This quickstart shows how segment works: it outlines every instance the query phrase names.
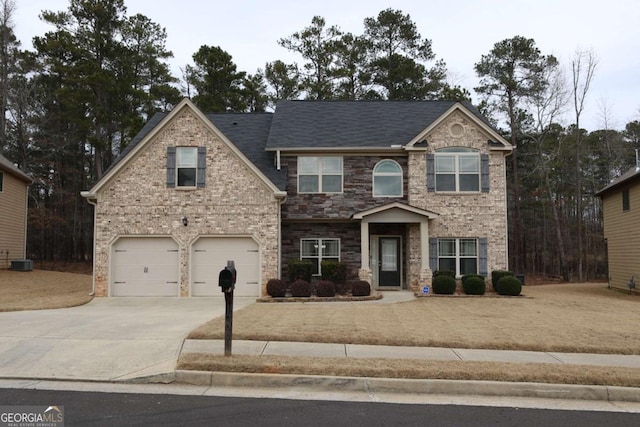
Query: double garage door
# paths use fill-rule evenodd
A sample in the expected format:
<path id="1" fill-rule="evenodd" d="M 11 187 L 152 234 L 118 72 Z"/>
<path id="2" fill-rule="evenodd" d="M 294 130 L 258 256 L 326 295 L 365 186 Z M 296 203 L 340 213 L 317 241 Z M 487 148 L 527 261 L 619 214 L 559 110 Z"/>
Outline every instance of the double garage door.
<path id="1" fill-rule="evenodd" d="M 180 274 L 179 270 L 180 248 L 173 239 L 166 237 L 125 237 L 117 240 L 112 247 L 111 256 L 111 296 L 179 296 Z M 242 237 L 204 237 L 198 239 L 190 248 L 190 283 L 192 296 L 223 296 L 218 284 L 218 273 L 226 266 L 228 260 L 233 260 L 238 273 L 236 286 L 234 294 L 238 296 L 260 296 L 260 264 L 258 244 L 252 238 Z"/>

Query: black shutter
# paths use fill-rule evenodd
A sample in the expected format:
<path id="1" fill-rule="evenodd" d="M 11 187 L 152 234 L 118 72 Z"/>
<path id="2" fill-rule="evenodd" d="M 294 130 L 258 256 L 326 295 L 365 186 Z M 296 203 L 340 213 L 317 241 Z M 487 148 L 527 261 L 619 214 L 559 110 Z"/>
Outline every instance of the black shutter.
<path id="1" fill-rule="evenodd" d="M 176 147 L 167 147 L 167 163 L 166 170 L 167 168 L 166 186 L 169 188 L 175 188 L 176 184 Z"/>
<path id="2" fill-rule="evenodd" d="M 488 242 L 487 238 L 479 238 L 479 248 L 478 267 L 479 269 L 478 274 L 487 277 L 488 275 L 488 265 L 487 261 L 488 255 Z"/>
<path id="3" fill-rule="evenodd" d="M 201 188 L 205 187 L 206 179 L 206 147 L 198 147 L 197 152 L 198 153 L 197 160 L 197 187 Z"/>
<path id="4" fill-rule="evenodd" d="M 435 192 L 435 158 L 434 154 L 427 154 L 427 192 Z"/>
<path id="5" fill-rule="evenodd" d="M 489 192 L 490 188 L 489 169 L 489 154 L 481 154 L 481 192 Z"/>
<path id="6" fill-rule="evenodd" d="M 434 273 L 438 268 L 438 239 L 436 238 L 430 238 L 429 241 L 429 264 L 430 268 Z"/>

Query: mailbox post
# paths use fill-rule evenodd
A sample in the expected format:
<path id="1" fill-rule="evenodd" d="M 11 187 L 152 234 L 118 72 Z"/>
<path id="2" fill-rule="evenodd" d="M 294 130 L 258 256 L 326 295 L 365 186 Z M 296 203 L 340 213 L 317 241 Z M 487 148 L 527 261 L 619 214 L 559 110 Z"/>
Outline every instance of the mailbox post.
<path id="1" fill-rule="evenodd" d="M 231 356 L 232 342 L 232 327 L 233 305 L 233 293 L 235 286 L 237 274 L 234 261 L 227 261 L 227 265 L 219 274 L 219 285 L 225 297 L 225 356 Z"/>

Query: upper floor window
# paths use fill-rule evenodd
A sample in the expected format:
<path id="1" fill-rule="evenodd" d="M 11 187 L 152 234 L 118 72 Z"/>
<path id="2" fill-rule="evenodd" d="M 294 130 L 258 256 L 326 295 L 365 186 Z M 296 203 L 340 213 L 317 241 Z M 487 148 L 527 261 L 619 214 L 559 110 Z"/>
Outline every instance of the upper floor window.
<path id="1" fill-rule="evenodd" d="M 428 191 L 449 192 L 489 192 L 489 156 L 485 154 L 481 154 L 475 149 L 460 147 L 453 147 L 437 150 L 435 154 L 427 154 L 427 181 Z"/>
<path id="2" fill-rule="evenodd" d="M 387 159 L 381 161 L 376 164 L 373 170 L 373 193 L 374 197 L 397 197 L 403 195 L 403 181 L 402 168 L 395 161 Z"/>
<path id="3" fill-rule="evenodd" d="M 630 197 L 629 190 L 628 188 L 622 190 L 622 203 L 623 211 L 629 211 L 630 209 Z"/>
<path id="4" fill-rule="evenodd" d="M 177 147 L 176 158 L 177 187 L 196 187 L 197 162 L 197 147 Z"/>
<path id="5" fill-rule="evenodd" d="M 480 158 L 479 153 L 471 149 L 459 148 L 446 149 L 438 150 L 435 157 L 436 178 L 436 191 L 479 191 L 480 185 Z"/>
<path id="6" fill-rule="evenodd" d="M 300 156 L 298 159 L 298 193 L 338 193 L 342 192 L 343 173 L 343 164 L 342 157 L 316 157 Z"/>
<path id="7" fill-rule="evenodd" d="M 206 175 L 206 147 L 167 147 L 167 187 L 174 188 L 185 188 L 204 187 Z"/>

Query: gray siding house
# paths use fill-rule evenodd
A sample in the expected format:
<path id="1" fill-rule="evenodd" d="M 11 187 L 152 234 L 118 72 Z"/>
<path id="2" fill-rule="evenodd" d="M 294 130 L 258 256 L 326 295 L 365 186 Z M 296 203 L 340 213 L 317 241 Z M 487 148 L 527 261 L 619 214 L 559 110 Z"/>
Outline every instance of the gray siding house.
<path id="1" fill-rule="evenodd" d="M 217 286 L 217 272 L 232 258 L 239 272 L 236 295 L 263 296 L 269 278 L 286 278 L 289 259 L 309 259 L 320 276 L 322 260 L 337 260 L 347 263 L 350 276 L 368 280 L 376 289 L 405 289 L 417 292 L 431 283 L 433 271 L 440 269 L 454 270 L 458 275 L 470 273 L 488 274 L 491 270 L 507 268 L 507 232 L 505 158 L 513 149 L 470 104 L 452 101 L 279 101 L 274 113 L 235 113 L 205 114 L 186 99 L 167 114 L 158 114 L 146 125 L 96 185 L 82 195 L 95 206 L 94 291 L 99 296 L 137 295 L 190 296 L 222 295 Z"/>

